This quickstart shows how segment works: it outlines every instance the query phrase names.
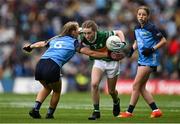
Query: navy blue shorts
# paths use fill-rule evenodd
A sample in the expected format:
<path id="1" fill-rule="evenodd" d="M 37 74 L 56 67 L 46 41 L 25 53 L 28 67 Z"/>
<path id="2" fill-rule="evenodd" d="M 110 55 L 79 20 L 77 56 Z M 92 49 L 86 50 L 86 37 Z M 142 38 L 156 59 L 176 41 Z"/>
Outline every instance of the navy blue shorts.
<path id="1" fill-rule="evenodd" d="M 42 80 L 46 81 L 47 84 L 50 83 L 56 82 L 60 80 L 60 68 L 58 64 L 52 60 L 50 59 L 39 59 L 41 60 L 37 63 L 35 73 L 35 80 Z"/>
<path id="2" fill-rule="evenodd" d="M 152 72 L 157 72 L 157 66 L 150 66 L 150 67 L 152 70 Z M 142 65 L 138 63 L 138 66 L 145 66 L 147 65 Z"/>

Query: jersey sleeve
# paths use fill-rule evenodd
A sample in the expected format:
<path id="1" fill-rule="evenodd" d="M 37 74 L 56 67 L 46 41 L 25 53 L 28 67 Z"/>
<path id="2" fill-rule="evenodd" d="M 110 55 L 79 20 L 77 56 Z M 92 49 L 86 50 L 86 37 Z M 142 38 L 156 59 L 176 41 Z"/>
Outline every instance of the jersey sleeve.
<path id="1" fill-rule="evenodd" d="M 134 29 L 133 36 L 133 41 L 137 40 L 136 39 L 135 31 Z"/>
<path id="2" fill-rule="evenodd" d="M 153 32 L 152 32 L 155 39 L 159 40 L 158 41 L 163 37 L 164 37 L 158 28 L 154 25 L 153 28 Z"/>
<path id="3" fill-rule="evenodd" d="M 45 47 L 48 48 L 50 46 L 50 42 L 48 42 Z"/>
<path id="4" fill-rule="evenodd" d="M 140 28 L 139 27 L 139 25 L 137 25 L 134 27 L 133 34 L 133 41 L 137 40 L 135 33 L 136 29 Z"/>

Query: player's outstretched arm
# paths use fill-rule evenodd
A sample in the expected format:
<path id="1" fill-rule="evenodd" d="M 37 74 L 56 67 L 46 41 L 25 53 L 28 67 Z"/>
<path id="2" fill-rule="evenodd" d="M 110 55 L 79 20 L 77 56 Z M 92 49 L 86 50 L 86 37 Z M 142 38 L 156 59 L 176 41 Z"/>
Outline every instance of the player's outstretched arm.
<path id="1" fill-rule="evenodd" d="M 27 51 L 25 52 L 30 52 L 35 48 L 45 47 L 47 44 L 47 42 L 45 41 L 41 41 L 34 43 L 30 44 L 26 44 L 23 46 L 23 50 Z"/>

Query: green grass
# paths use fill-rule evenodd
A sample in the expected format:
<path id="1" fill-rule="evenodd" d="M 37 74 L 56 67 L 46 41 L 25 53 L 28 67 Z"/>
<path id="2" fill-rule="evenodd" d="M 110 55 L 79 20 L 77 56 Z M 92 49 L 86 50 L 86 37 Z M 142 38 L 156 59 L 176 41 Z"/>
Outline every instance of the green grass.
<path id="1" fill-rule="evenodd" d="M 33 106 L 36 95 L 34 94 L 23 95 L 17 94 L 0 94 L 0 123 L 180 123 L 180 96 L 176 95 L 158 95 L 154 96 L 155 100 L 158 105 L 162 110 L 164 115 L 160 118 L 156 118 L 152 119 L 149 117 L 151 112 L 149 107 L 142 98 L 140 98 L 134 112 L 135 117 L 129 118 L 117 118 L 113 117 L 112 112 L 112 101 L 109 95 L 101 94 L 101 101 L 100 105 L 101 109 L 101 119 L 96 120 L 94 121 L 90 121 L 86 118 L 90 115 L 92 111 L 92 107 L 90 93 L 76 93 L 72 92 L 74 93 L 69 93 L 62 95 L 56 111 L 55 112 L 55 119 L 50 120 L 44 119 L 48 105 L 50 97 L 49 96 L 43 104 L 40 112 L 43 119 L 33 119 L 29 117 L 28 113 L 32 106 Z M 121 107 L 122 111 L 125 111 L 130 99 L 130 95 L 120 95 L 121 101 Z"/>

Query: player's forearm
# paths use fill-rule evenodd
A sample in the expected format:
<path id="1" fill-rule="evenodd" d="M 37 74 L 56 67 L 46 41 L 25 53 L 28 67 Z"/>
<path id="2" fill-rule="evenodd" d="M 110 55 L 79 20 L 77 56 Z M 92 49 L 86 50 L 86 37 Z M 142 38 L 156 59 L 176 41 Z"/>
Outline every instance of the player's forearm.
<path id="1" fill-rule="evenodd" d="M 153 47 L 155 50 L 163 46 L 167 43 L 167 40 L 163 37 L 158 44 Z"/>
<path id="2" fill-rule="evenodd" d="M 94 51 L 86 47 L 84 47 L 80 49 L 80 53 L 93 57 L 98 58 L 108 57 L 108 53 L 106 52 L 102 52 Z"/>
<path id="3" fill-rule="evenodd" d="M 89 56 L 93 57 L 98 58 L 108 57 L 108 52 L 92 52 Z"/>
<path id="4" fill-rule="evenodd" d="M 125 42 L 125 38 L 124 33 L 120 30 L 116 31 L 115 30 L 115 34 L 120 38 L 122 42 Z"/>
<path id="5" fill-rule="evenodd" d="M 35 43 L 34 43 L 30 45 L 30 48 L 34 49 L 32 48 L 38 48 L 46 46 L 46 42 L 44 41 L 40 41 Z"/>

